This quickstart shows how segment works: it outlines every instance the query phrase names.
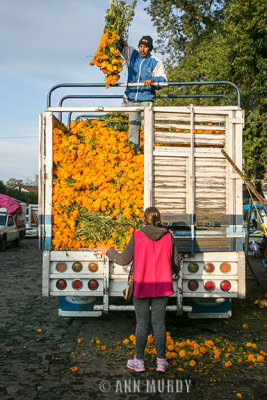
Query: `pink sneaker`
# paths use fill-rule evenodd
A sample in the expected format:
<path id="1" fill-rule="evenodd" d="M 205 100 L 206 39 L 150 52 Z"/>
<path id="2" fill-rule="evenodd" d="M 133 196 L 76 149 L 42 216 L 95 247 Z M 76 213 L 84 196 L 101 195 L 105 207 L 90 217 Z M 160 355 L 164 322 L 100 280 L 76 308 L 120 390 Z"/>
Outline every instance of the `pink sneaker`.
<path id="1" fill-rule="evenodd" d="M 127 361 L 127 366 L 128 368 L 137 372 L 143 372 L 145 371 L 144 362 L 143 360 L 136 359 L 136 356 L 134 356 L 134 359 L 130 360 Z"/>
<path id="2" fill-rule="evenodd" d="M 163 359 L 157 358 L 157 366 L 156 371 L 159 372 L 165 372 L 168 366 L 168 361 L 167 363 L 166 359 Z"/>

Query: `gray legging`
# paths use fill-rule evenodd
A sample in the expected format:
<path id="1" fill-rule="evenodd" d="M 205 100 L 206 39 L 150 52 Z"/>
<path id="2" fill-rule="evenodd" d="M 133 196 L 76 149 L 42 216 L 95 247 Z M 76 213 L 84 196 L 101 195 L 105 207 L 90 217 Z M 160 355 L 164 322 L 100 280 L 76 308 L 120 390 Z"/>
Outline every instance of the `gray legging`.
<path id="1" fill-rule="evenodd" d="M 135 307 L 136 321 L 137 321 L 136 328 L 136 359 L 143 359 L 144 355 L 144 351 L 146 346 L 150 323 L 150 305 L 151 307 L 151 320 L 152 330 L 153 334 L 158 358 L 165 358 L 166 344 L 166 337 L 165 322 L 166 308 L 168 300 L 167 296 L 163 297 L 157 297 L 139 298 L 133 297 L 133 302 Z"/>

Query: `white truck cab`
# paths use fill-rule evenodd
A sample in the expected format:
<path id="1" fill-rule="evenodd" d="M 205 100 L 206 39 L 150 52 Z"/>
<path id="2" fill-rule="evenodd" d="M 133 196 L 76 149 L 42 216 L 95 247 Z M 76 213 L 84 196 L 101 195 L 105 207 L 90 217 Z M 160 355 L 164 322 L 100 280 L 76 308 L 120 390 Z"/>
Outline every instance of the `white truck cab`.
<path id="1" fill-rule="evenodd" d="M 17 222 L 13 214 L 8 214 L 6 208 L 0 208 L 0 250 L 4 251 L 8 243 L 13 243 L 19 247 L 21 239 L 25 236 L 25 213 L 21 214 L 22 215 L 17 215 Z"/>

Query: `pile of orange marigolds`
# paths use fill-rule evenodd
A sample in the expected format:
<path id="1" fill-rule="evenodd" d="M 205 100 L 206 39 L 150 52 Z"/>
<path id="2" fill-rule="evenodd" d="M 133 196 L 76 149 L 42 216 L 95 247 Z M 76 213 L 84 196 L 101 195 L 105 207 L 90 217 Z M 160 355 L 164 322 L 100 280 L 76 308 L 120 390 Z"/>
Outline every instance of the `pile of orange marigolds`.
<path id="1" fill-rule="evenodd" d="M 199 341 L 187 339 L 179 342 L 172 339 L 170 332 L 166 332 L 166 348 L 167 346 L 166 358 L 171 361 L 170 367 L 173 367 L 183 371 L 186 366 L 193 367 L 200 367 L 208 362 L 211 366 L 213 362 L 222 364 L 226 368 L 245 362 L 251 364 L 263 365 L 267 353 L 262 350 L 258 349 L 256 343 L 247 342 L 241 346 L 235 345 L 227 340 L 226 339 L 218 338 L 214 340 L 207 340 L 203 339 Z M 132 356 L 135 352 L 135 335 L 130 335 L 129 338 L 124 339 L 121 344 L 119 341 L 114 347 L 109 349 L 98 340 L 92 339 L 91 343 L 98 345 L 97 350 L 108 350 L 111 354 L 115 350 L 116 357 L 119 357 L 123 347 L 128 350 L 127 354 Z M 157 353 L 156 352 L 153 335 L 148 335 L 147 344 L 145 350 L 145 355 L 147 359 L 155 357 Z"/>
<path id="2" fill-rule="evenodd" d="M 105 80 L 107 89 L 111 85 L 115 85 L 120 77 L 119 73 L 123 70 L 122 65 L 123 59 L 120 55 L 119 49 L 117 49 L 120 37 L 115 31 L 110 32 L 107 28 L 104 33 L 101 37 L 101 40 L 96 52 L 92 61 L 90 61 L 90 65 L 95 65 L 101 69 L 106 76 Z"/>
<path id="3" fill-rule="evenodd" d="M 53 221 L 52 242 L 54 250 L 72 248 L 93 248 L 99 245 L 115 246 L 114 233 L 108 241 L 101 240 L 97 242 L 77 238 L 76 229 L 81 227 L 79 221 L 81 207 L 93 212 L 101 212 L 114 218 L 120 215 L 127 220 L 143 217 L 143 153 L 135 155 L 132 148 L 129 144 L 127 133 L 106 127 L 104 121 L 92 120 L 72 123 L 72 131 L 54 129 L 53 148 L 53 202 L 52 211 Z M 122 248 L 126 245 L 134 228 L 129 228 L 127 232 L 119 239 Z"/>

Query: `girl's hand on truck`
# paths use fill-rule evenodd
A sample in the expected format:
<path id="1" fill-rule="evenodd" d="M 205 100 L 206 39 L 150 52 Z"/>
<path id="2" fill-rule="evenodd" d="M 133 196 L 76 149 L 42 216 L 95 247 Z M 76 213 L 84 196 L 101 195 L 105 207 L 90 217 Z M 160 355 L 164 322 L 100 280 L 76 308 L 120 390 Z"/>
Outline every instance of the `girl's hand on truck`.
<path id="1" fill-rule="evenodd" d="M 179 280 L 180 279 L 180 275 L 178 271 L 177 273 L 173 273 L 172 275 L 173 279 L 175 279 Z"/>
<path id="2" fill-rule="evenodd" d="M 106 254 L 109 249 L 109 247 L 100 246 L 95 250 L 95 254 L 98 255 L 106 255 Z"/>

